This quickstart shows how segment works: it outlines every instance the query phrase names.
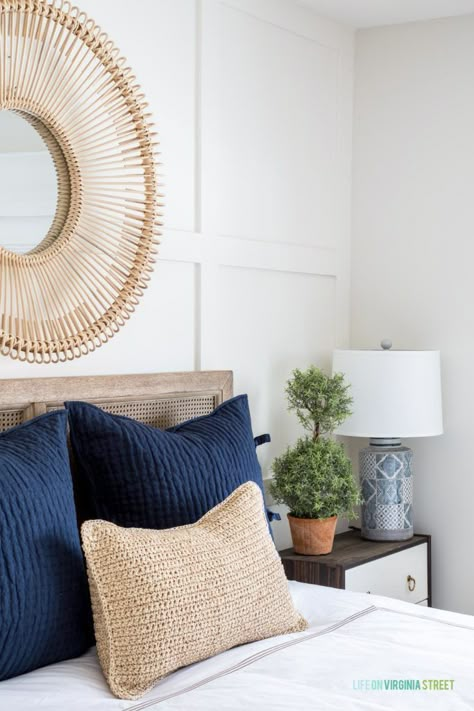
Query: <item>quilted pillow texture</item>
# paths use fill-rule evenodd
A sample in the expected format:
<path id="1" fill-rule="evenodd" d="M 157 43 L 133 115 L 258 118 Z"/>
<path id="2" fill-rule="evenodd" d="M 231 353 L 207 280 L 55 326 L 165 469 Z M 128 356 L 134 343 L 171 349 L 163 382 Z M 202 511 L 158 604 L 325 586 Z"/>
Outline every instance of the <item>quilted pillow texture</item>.
<path id="1" fill-rule="evenodd" d="M 104 521 L 88 521 L 82 525 L 82 540 L 86 557 L 99 659 L 105 676 L 113 693 L 123 699 L 139 698 L 164 676 L 181 667 L 209 657 L 240 644 L 306 629 L 307 623 L 293 606 L 281 561 L 270 536 L 265 518 L 261 491 L 254 482 L 242 485 L 225 500 L 194 524 L 166 530 L 123 528 Z"/>
<path id="2" fill-rule="evenodd" d="M 247 396 L 241 395 L 224 402 L 210 414 L 191 420 L 165 431 L 154 428 L 126 417 L 109 414 L 91 404 L 80 402 L 65 403 L 69 413 L 71 442 L 76 463 L 75 474 L 77 487 L 85 504 L 83 519 L 99 518 L 124 526 L 150 528 L 165 528 L 193 523 L 243 483 L 254 480 L 263 491 L 262 474 L 256 454 Z"/>
<path id="3" fill-rule="evenodd" d="M 93 643 L 93 629 L 87 580 L 76 519 L 66 436 L 67 415 L 63 411 L 47 414 L 0 434 L 0 680 L 4 680 L 43 666 L 80 655 Z"/>

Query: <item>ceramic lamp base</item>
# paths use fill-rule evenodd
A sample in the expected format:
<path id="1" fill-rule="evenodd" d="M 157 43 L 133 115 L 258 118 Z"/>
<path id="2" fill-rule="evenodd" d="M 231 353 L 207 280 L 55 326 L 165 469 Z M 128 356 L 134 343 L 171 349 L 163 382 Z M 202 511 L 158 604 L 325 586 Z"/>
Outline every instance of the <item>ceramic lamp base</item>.
<path id="1" fill-rule="evenodd" d="M 390 541 L 407 540 L 413 536 L 413 481 L 411 468 L 412 449 L 402 446 L 384 446 L 383 444 L 370 446 L 361 450 L 359 456 L 359 465 L 362 495 L 362 513 L 361 536 L 366 539 L 376 541 Z"/>

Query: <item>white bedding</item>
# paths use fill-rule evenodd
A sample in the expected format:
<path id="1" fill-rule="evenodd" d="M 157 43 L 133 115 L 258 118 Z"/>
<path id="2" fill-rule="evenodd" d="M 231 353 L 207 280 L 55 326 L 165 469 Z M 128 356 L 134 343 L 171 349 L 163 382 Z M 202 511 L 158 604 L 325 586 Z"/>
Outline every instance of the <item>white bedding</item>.
<path id="1" fill-rule="evenodd" d="M 177 672 L 166 679 L 139 701 L 122 701 L 113 697 L 105 684 L 94 650 L 79 658 L 41 669 L 18 678 L 0 683 L 0 711 L 102 711 L 119 709 L 130 711 L 241 711 L 291 709 L 344 711 L 348 710 L 421 709 L 452 711 L 474 709 L 474 617 L 424 608 L 384 598 L 291 582 L 290 588 L 296 605 L 311 624 L 306 632 L 266 640 L 237 648 Z M 401 680 L 454 680 L 454 690 L 359 690 L 352 688 L 360 680 Z"/>

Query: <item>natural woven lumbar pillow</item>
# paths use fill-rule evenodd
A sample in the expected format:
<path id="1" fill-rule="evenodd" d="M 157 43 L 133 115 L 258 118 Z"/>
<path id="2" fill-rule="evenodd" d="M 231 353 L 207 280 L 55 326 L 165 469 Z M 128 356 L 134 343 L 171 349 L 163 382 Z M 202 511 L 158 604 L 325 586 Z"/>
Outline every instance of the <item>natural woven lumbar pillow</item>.
<path id="1" fill-rule="evenodd" d="M 87 563 L 99 659 L 112 692 L 120 698 L 132 699 L 140 697 L 160 679 L 178 668 L 209 657 L 237 645 L 282 634 L 305 630 L 308 624 L 293 606 L 280 559 L 268 532 L 261 491 L 255 483 L 248 482 L 237 489 L 226 499 L 193 524 L 176 528 L 160 530 L 124 528 L 99 520 L 86 522 L 82 527 L 82 537 Z"/>

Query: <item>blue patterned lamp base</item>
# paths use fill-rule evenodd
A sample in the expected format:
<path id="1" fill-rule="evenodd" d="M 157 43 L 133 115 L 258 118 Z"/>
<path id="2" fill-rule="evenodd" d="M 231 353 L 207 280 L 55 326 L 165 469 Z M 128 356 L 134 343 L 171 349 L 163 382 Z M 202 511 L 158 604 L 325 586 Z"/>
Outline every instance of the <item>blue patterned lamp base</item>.
<path id="1" fill-rule="evenodd" d="M 412 511 L 413 491 L 413 481 L 411 468 L 412 450 L 406 447 L 390 447 L 370 446 L 361 450 L 359 456 L 360 477 L 362 494 L 362 517 L 361 534 L 363 538 L 376 541 L 390 541 L 405 540 L 413 537 L 413 515 Z"/>

